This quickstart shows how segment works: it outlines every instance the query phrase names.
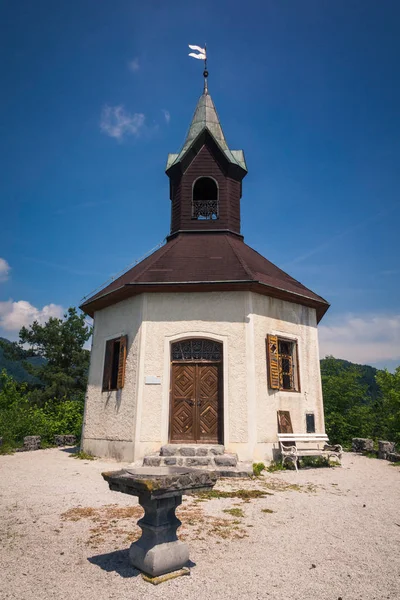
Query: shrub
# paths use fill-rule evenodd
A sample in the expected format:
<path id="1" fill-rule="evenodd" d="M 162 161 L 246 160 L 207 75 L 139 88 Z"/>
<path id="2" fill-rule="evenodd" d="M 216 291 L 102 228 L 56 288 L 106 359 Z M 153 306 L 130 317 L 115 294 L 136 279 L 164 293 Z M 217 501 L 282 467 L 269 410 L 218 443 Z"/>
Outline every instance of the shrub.
<path id="1" fill-rule="evenodd" d="M 302 467 L 322 468 L 331 466 L 328 458 L 323 456 L 305 456 L 300 459 L 300 463 Z"/>
<path id="2" fill-rule="evenodd" d="M 264 463 L 260 462 L 261 463 L 253 463 L 253 475 L 256 476 L 260 476 L 261 472 L 266 468 Z"/>
<path id="3" fill-rule="evenodd" d="M 83 398 L 74 400 L 48 401 L 42 406 L 38 406 L 30 402 L 26 384 L 19 384 L 3 371 L 0 377 L 1 381 L 0 402 L 0 430 L 3 441 L 4 448 L 9 450 L 22 445 L 24 436 L 37 435 L 41 436 L 43 446 L 53 445 L 54 435 L 72 434 L 80 438 L 82 425 L 84 402 Z"/>
<path id="4" fill-rule="evenodd" d="M 269 472 L 274 472 L 286 470 L 287 467 L 280 462 L 271 461 L 271 462 L 267 468 L 265 469 Z"/>

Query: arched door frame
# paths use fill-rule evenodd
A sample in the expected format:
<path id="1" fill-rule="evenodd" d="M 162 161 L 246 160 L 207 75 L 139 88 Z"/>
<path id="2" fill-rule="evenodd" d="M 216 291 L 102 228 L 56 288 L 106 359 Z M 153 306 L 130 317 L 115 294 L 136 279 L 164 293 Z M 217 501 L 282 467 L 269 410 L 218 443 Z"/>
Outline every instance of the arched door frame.
<path id="1" fill-rule="evenodd" d="M 174 342 L 178 341 L 182 341 L 195 338 L 208 340 L 222 343 L 223 352 L 222 369 L 222 408 L 223 412 L 222 423 L 222 438 L 221 443 L 225 445 L 228 443 L 229 435 L 229 421 L 228 400 L 229 396 L 228 363 L 229 353 L 228 344 L 228 337 L 210 332 L 192 330 L 167 336 L 164 341 L 164 360 L 162 414 L 161 415 L 161 434 L 162 444 L 167 444 L 169 440 L 170 406 L 171 378 L 171 347 Z"/>

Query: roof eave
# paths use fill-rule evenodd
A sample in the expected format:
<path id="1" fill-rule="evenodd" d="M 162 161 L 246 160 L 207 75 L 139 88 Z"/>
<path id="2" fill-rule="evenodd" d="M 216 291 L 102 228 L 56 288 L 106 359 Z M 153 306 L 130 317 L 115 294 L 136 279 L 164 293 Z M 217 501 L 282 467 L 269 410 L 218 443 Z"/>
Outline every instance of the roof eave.
<path id="1" fill-rule="evenodd" d="M 125 284 L 114 290 L 99 296 L 93 301 L 88 300 L 80 306 L 80 309 L 89 316 L 93 318 L 96 311 L 107 307 L 117 303 L 127 298 L 147 292 L 154 293 L 165 291 L 172 292 L 176 292 L 189 291 L 188 288 L 201 288 L 191 291 L 198 291 L 202 292 L 211 291 L 234 291 L 233 288 L 237 291 L 254 291 L 258 293 L 298 304 L 315 308 L 317 317 L 318 324 L 330 306 L 328 302 L 321 298 L 320 300 L 298 293 L 274 286 L 270 286 L 257 280 L 223 280 L 221 281 L 212 281 L 206 282 L 202 281 L 170 282 L 137 282 Z"/>

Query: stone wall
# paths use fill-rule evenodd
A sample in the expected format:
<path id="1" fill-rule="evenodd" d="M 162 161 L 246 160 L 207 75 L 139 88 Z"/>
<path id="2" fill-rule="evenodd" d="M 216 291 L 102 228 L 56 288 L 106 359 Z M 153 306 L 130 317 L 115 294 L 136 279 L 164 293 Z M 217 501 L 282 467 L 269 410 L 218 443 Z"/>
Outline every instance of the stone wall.
<path id="1" fill-rule="evenodd" d="M 378 442 L 378 451 L 374 447 L 374 440 L 367 438 L 352 438 L 352 451 L 364 454 L 375 454 L 377 458 L 394 462 L 400 462 L 400 453 L 395 451 L 395 443 L 390 441 L 380 440 Z"/>

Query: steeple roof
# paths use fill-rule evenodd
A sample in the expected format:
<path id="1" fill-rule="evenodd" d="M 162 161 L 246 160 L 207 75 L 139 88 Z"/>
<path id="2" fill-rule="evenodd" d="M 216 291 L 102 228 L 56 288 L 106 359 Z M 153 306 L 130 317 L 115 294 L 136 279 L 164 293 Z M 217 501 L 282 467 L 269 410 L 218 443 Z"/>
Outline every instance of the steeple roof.
<path id="1" fill-rule="evenodd" d="M 186 139 L 180 153 L 176 154 L 169 154 L 167 162 L 167 170 L 173 165 L 180 162 L 199 136 L 204 130 L 208 131 L 230 162 L 241 167 L 247 173 L 247 168 L 244 156 L 243 150 L 230 150 L 226 141 L 215 106 L 211 97 L 208 93 L 207 85 L 205 83 L 204 92 L 200 97 L 193 116 Z"/>

